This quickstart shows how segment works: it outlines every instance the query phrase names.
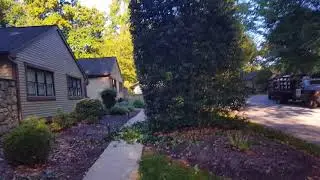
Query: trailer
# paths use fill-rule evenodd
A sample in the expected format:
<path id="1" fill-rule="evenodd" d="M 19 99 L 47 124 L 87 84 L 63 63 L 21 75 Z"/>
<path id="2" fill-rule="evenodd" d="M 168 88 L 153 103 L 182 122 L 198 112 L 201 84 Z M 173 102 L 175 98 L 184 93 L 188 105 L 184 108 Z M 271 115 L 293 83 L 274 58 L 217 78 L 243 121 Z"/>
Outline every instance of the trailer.
<path id="1" fill-rule="evenodd" d="M 303 75 L 283 75 L 281 76 L 277 76 L 273 78 L 269 79 L 268 86 L 268 99 L 275 100 L 281 104 L 285 104 L 289 101 L 301 102 L 303 104 L 311 108 L 314 108 L 320 106 L 320 78 L 314 78 L 309 76 Z"/>

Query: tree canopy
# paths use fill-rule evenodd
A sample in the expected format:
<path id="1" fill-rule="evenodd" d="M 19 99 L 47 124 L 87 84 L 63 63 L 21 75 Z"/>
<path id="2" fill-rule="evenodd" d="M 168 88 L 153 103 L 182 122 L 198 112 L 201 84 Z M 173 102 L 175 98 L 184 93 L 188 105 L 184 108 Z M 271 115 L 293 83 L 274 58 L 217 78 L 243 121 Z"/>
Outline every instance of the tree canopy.
<path id="1" fill-rule="evenodd" d="M 312 73 L 320 71 L 320 1 L 316 0 L 250 0 L 248 4 L 250 5 L 247 11 L 242 11 L 248 14 L 247 15 L 248 19 L 260 20 L 255 25 L 255 30 L 259 29 L 263 31 L 263 34 L 266 38 L 265 48 L 268 50 L 265 57 L 269 63 L 276 67 L 281 73 Z"/>
<path id="2" fill-rule="evenodd" d="M 117 57 L 121 70 L 125 80 L 125 86 L 128 87 L 137 81 L 133 59 L 133 48 L 131 39 L 131 35 L 129 31 L 129 21 L 128 0 L 113 0 L 110 8 L 110 12 L 108 16 L 106 16 L 101 12 L 94 8 L 90 8 L 80 5 L 77 0 L 26 0 L 22 1 L 6 0 L 0 0 L 0 26 L 18 26 L 53 25 L 58 25 L 61 30 L 63 31 L 72 50 L 77 58 L 84 58 L 108 56 L 113 56 Z"/>
<path id="3" fill-rule="evenodd" d="M 130 5 L 131 13 L 131 31 L 133 36 L 135 61 L 138 73 L 138 77 L 142 87 L 147 106 L 147 114 L 151 121 L 152 129 L 162 128 L 167 129 L 172 127 L 177 128 L 190 125 L 200 122 L 198 117 L 203 115 L 211 111 L 216 108 L 236 108 L 241 106 L 244 102 L 243 85 L 240 79 L 240 68 L 244 61 L 245 53 L 242 51 L 241 46 L 244 36 L 241 26 L 235 14 L 236 6 L 233 1 L 209 0 L 193 1 L 195 0 L 168 0 L 155 1 L 141 0 L 139 1 L 133 0 Z M 250 56 L 251 52 L 246 55 Z"/>
<path id="4" fill-rule="evenodd" d="M 110 12 L 108 18 L 107 29 L 104 38 L 104 42 L 100 49 L 100 54 L 104 56 L 114 56 L 118 58 L 120 69 L 122 70 L 122 74 L 125 80 L 126 80 L 124 86 L 129 87 L 137 82 L 134 60 L 133 59 L 133 47 L 131 35 L 129 30 L 130 24 L 129 19 L 130 15 L 128 7 L 129 3 L 129 0 L 113 0 L 110 6 Z"/>
<path id="5" fill-rule="evenodd" d="M 5 23 L 10 26 L 24 26 L 47 25 L 58 25 L 61 30 L 65 33 L 68 42 L 74 53 L 77 58 L 92 57 L 97 56 L 99 45 L 102 40 L 102 34 L 104 30 L 105 18 L 103 14 L 97 10 L 85 7 L 72 1 L 71 2 L 52 0 L 36 0 L 14 1 L 4 0 L 10 4 L 4 11 L 5 16 L 2 18 Z"/>

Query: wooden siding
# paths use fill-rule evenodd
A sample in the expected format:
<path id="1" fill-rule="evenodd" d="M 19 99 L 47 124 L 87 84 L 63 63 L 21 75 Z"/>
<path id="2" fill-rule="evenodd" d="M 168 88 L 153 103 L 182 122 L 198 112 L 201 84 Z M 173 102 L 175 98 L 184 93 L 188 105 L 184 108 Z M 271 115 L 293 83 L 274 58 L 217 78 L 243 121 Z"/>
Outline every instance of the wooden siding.
<path id="1" fill-rule="evenodd" d="M 56 112 L 58 108 L 62 109 L 66 112 L 71 112 L 78 100 L 70 100 L 68 96 L 67 75 L 80 78 L 84 82 L 83 76 L 80 70 L 74 61 L 72 56 L 68 50 L 56 29 L 52 29 L 40 38 L 29 45 L 24 49 L 17 53 L 15 61 L 17 62 L 18 68 L 18 72 L 20 91 L 20 98 L 22 110 L 22 118 L 24 118 L 31 115 L 35 115 L 43 117 L 48 117 L 53 116 Z M 54 83 L 56 98 L 56 100 L 52 101 L 28 101 L 27 98 L 25 72 L 26 63 L 47 69 L 50 69 L 54 74 Z M 85 92 L 84 87 L 82 85 L 83 91 L 81 92 Z"/>

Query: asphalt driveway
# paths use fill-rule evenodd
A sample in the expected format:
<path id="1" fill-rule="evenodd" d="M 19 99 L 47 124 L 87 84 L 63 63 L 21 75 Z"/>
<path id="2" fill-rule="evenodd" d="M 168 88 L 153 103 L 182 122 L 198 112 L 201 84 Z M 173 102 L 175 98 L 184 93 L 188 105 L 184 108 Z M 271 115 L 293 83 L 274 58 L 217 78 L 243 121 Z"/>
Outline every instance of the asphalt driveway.
<path id="1" fill-rule="evenodd" d="M 304 107 L 297 105 L 279 105 L 272 101 L 268 100 L 267 95 L 255 95 L 250 97 L 247 101 L 248 106 L 245 111 L 246 116 L 253 122 L 262 124 L 291 134 L 297 137 L 320 145 L 320 108 L 316 109 L 312 109 Z"/>

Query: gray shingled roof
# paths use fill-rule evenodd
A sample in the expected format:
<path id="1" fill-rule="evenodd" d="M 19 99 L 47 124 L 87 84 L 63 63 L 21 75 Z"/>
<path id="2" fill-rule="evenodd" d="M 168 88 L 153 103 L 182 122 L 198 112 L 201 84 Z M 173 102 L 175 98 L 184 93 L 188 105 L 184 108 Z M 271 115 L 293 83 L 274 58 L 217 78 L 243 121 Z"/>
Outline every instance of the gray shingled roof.
<path id="1" fill-rule="evenodd" d="M 53 26 L 32 26 L 30 27 L 16 27 L 0 28 L 0 53 L 8 53 L 13 50 L 18 49 L 22 47 L 43 33 L 48 31 L 49 29 L 55 27 Z"/>
<path id="2" fill-rule="evenodd" d="M 78 62 L 82 68 L 88 76 L 105 76 L 110 75 L 114 66 L 117 62 L 117 59 L 114 57 L 105 57 L 103 58 L 95 58 L 83 59 L 79 59 Z"/>

